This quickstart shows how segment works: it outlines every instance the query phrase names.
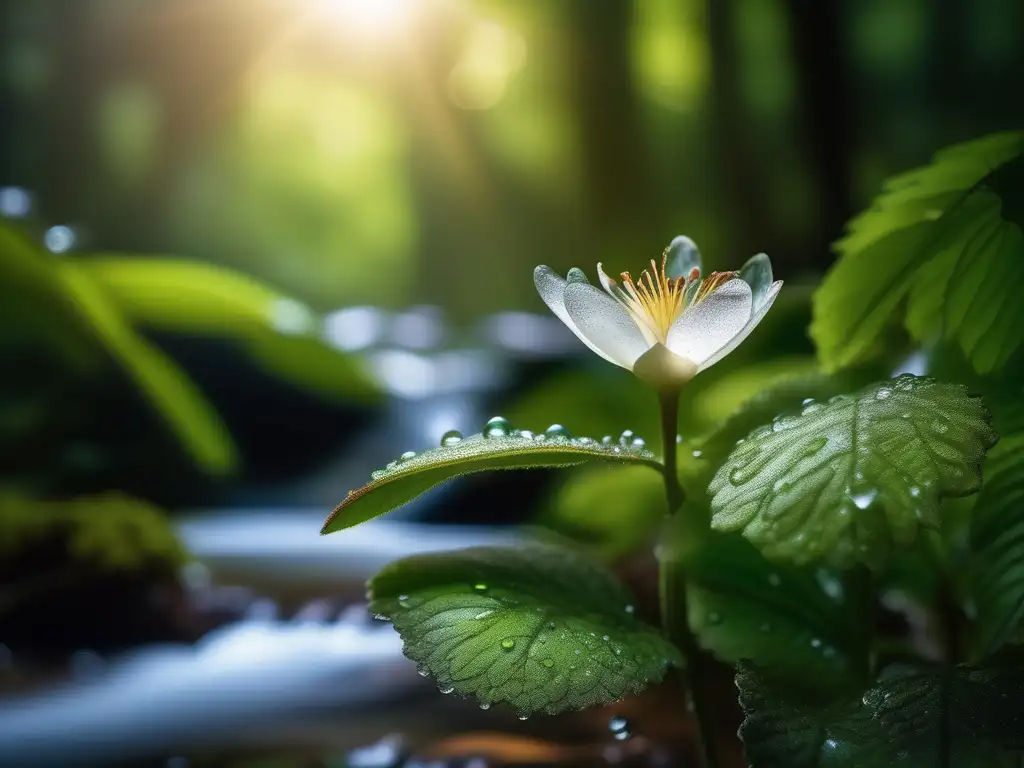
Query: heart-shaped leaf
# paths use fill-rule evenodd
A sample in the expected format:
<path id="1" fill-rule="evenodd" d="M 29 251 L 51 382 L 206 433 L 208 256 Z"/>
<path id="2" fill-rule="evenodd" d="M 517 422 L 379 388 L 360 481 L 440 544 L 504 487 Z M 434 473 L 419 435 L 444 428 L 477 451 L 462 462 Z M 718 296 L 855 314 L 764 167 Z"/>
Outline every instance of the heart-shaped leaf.
<path id="1" fill-rule="evenodd" d="M 885 676 L 863 695 L 825 704 L 783 687 L 747 663 L 741 663 L 736 679 L 745 718 L 739 730 L 751 768 L 839 768 L 901 766 L 911 768 L 946 765 L 961 768 L 1015 768 L 1024 754 L 1024 672 L 1019 651 L 973 666 L 961 665 L 946 673 L 941 670 L 907 670 Z"/>
<path id="2" fill-rule="evenodd" d="M 573 550 L 548 544 L 532 544 L 514 548 L 484 547 L 408 557 L 387 566 L 370 581 L 370 609 L 380 617 L 390 619 L 402 637 L 405 654 L 434 676 L 441 690 L 476 697 L 484 707 L 503 702 L 523 715 L 536 712 L 553 713 L 603 704 L 643 690 L 649 683 L 660 681 L 669 665 L 681 663 L 677 650 L 657 630 L 636 619 L 629 591 L 609 572 Z"/>
<path id="3" fill-rule="evenodd" d="M 401 506 L 438 484 L 464 474 L 492 470 L 571 466 L 597 460 L 648 465 L 659 471 L 661 466 L 640 440 L 598 441 L 585 437 L 573 438 L 557 424 L 540 434 L 510 428 L 505 420 L 496 417 L 490 421 L 484 433 L 465 437 L 456 434 L 446 435 L 440 447 L 417 454 L 405 454 L 385 469 L 374 472 L 370 483 L 350 493 L 327 519 L 321 532 L 325 534 L 353 526 Z"/>
<path id="4" fill-rule="evenodd" d="M 961 386 L 905 375 L 864 388 L 857 394 L 832 398 L 828 403 L 809 402 L 798 415 L 780 417 L 741 440 L 711 481 L 713 528 L 722 531 L 740 530 L 771 559 L 790 559 L 800 564 L 826 557 L 835 565 L 846 567 L 859 560 L 874 568 L 880 566 L 893 545 L 911 543 L 921 522 L 934 522 L 941 497 L 966 495 L 979 489 L 981 461 L 996 440 L 984 404 Z"/>

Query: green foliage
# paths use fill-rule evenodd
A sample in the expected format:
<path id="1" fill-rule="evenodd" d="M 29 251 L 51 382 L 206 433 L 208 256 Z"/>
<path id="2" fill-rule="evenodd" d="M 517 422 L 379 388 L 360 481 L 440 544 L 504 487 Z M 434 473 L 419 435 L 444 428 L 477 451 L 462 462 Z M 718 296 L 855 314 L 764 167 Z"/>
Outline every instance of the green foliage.
<path id="1" fill-rule="evenodd" d="M 113 571 L 134 571 L 157 564 L 169 568 L 176 568 L 185 562 L 186 554 L 163 512 L 147 502 L 116 493 L 84 497 L 59 502 L 37 501 L 9 495 L 0 495 L 0 557 L 10 559 L 37 541 L 56 535 L 66 536 L 68 553 L 74 561 Z"/>
<path id="2" fill-rule="evenodd" d="M 71 266 L 44 253 L 11 228 L 0 227 L 0 346 L 31 345 L 39 343 L 66 362 L 74 375 L 91 375 L 111 363 L 118 365 L 150 403 L 181 444 L 203 469 L 214 474 L 226 474 L 237 465 L 237 452 L 229 434 L 210 403 L 175 362 L 135 332 L 125 318 L 97 286 Z"/>
<path id="3" fill-rule="evenodd" d="M 200 262 L 164 258 L 109 256 L 105 255 L 67 264 L 100 286 L 130 321 L 146 328 L 231 339 L 241 344 L 246 353 L 269 373 L 301 387 L 341 401 L 368 402 L 378 398 L 379 389 L 359 361 L 327 346 L 322 339 L 322 319 L 308 308 L 244 274 Z"/>
<path id="4" fill-rule="evenodd" d="M 938 153 L 930 165 L 890 179 L 872 207 L 849 222 L 847 235 L 834 246 L 840 257 L 815 295 L 812 333 L 822 362 L 829 371 L 864 358 L 875 345 L 903 298 L 909 296 L 907 328 L 921 341 L 940 335 L 957 340 L 978 372 L 998 370 L 1024 339 L 1024 306 L 1016 299 L 1024 288 L 1024 241 L 1019 222 L 1006 219 L 1006 205 L 1020 207 L 1020 176 L 1023 172 L 1024 132 L 1005 132 L 957 145 Z"/>
<path id="5" fill-rule="evenodd" d="M 747 659 L 794 685 L 814 685 L 819 690 L 848 691 L 862 683 L 867 663 L 869 632 L 863 621 L 863 607 L 848 591 L 840 575 L 826 569 L 812 569 L 768 562 L 753 545 L 737 535 L 711 533 L 685 559 L 690 625 L 704 647 L 729 664 Z"/>
<path id="6" fill-rule="evenodd" d="M 883 677 L 861 697 L 827 703 L 785 689 L 747 663 L 741 664 L 735 681 L 745 716 L 740 732 L 751 768 L 883 768 L 890 765 L 914 767 L 948 765 L 964 768 L 1016 768 L 1024 750 L 1024 668 L 1019 650 L 976 666 L 960 665 L 946 674 L 939 670 L 911 670 Z M 948 760 L 943 762 L 943 739 L 948 742 Z"/>
<path id="7" fill-rule="evenodd" d="M 554 713 L 607 703 L 637 692 L 662 678 L 669 665 L 681 663 L 677 650 L 658 632 L 635 618 L 631 595 L 609 572 L 565 547 L 534 544 L 515 548 L 484 547 L 409 557 L 389 565 L 369 582 L 370 609 L 380 617 L 390 619 L 403 639 L 405 654 L 434 676 L 441 690 L 476 697 L 483 707 L 503 702 L 525 716 L 535 712 Z"/>
<path id="8" fill-rule="evenodd" d="M 846 567 L 859 560 L 878 568 L 894 544 L 910 544 L 921 523 L 935 524 L 939 500 L 945 496 L 963 496 L 978 490 L 983 453 L 996 441 L 983 403 L 959 386 L 906 375 L 868 387 L 855 394 L 806 404 L 800 414 L 778 417 L 772 424 L 760 427 L 739 443 L 711 481 L 713 527 L 722 531 L 740 530 L 771 559 L 790 559 L 799 563 L 827 557 L 835 565 Z"/>
<path id="9" fill-rule="evenodd" d="M 977 614 L 973 623 L 974 641 L 979 652 L 988 653 L 995 651 L 1013 636 L 1024 618 L 1024 480 L 1024 433 L 1004 438 L 990 453 L 985 464 L 985 485 L 975 504 L 970 526 L 970 548 L 971 552 L 970 587 Z"/>
<path id="10" fill-rule="evenodd" d="M 605 561 L 631 553 L 650 540 L 666 515 L 666 503 L 661 479 L 646 467 L 631 466 L 619 467 L 594 466 L 580 469 L 570 475 L 552 497 L 549 507 L 542 512 L 539 523 L 593 549 Z"/>
<path id="11" fill-rule="evenodd" d="M 640 445 L 598 442 L 590 438 L 571 438 L 560 428 L 536 435 L 528 431 L 511 429 L 503 419 L 493 419 L 482 434 L 445 439 L 440 447 L 394 461 L 385 469 L 374 472 L 370 483 L 349 493 L 346 498 L 328 517 L 321 532 L 325 534 L 353 526 L 401 506 L 438 484 L 464 474 L 492 470 L 574 466 L 597 460 L 642 464 L 657 469 L 661 466 L 650 452 Z"/>

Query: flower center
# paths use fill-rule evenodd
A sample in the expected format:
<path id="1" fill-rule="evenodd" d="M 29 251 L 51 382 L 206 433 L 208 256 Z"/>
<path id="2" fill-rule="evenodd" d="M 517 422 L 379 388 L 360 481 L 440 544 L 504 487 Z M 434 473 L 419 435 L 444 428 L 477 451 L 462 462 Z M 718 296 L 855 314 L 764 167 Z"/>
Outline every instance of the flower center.
<path id="1" fill-rule="evenodd" d="M 662 344 L 667 343 L 667 334 L 673 323 L 685 307 L 687 288 L 699 279 L 699 270 L 694 268 L 687 277 L 667 278 L 665 271 L 668 255 L 666 251 L 660 269 L 652 258 L 650 270 L 644 270 L 639 279 L 634 281 L 628 272 L 621 272 L 623 286 L 622 301 Z"/>

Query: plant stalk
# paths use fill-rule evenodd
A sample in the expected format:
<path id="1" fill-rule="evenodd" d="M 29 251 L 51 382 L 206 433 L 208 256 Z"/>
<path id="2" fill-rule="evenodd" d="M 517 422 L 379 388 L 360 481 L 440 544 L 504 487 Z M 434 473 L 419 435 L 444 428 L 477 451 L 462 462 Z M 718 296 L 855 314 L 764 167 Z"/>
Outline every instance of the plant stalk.
<path id="1" fill-rule="evenodd" d="M 698 750 L 705 768 L 719 768 L 720 763 L 717 757 L 714 723 L 708 687 L 708 658 L 699 645 L 689 626 L 685 573 L 676 555 L 663 553 L 659 561 L 659 586 L 662 624 L 671 641 L 679 647 L 686 659 L 688 682 L 688 699 L 697 722 Z M 660 397 L 662 436 L 664 459 L 663 473 L 669 517 L 678 516 L 686 495 L 679 482 L 677 462 L 678 392 L 661 392 Z"/>

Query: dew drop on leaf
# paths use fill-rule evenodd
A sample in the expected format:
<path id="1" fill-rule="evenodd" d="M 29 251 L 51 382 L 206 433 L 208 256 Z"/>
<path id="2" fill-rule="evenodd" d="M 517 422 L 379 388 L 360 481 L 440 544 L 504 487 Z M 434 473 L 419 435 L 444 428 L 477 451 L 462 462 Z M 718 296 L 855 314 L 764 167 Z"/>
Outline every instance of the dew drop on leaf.
<path id="1" fill-rule="evenodd" d="M 480 709 L 485 711 L 489 709 L 491 705 L 486 702 L 482 702 L 478 705 Z"/>
<path id="2" fill-rule="evenodd" d="M 511 426 L 507 419 L 500 416 L 495 416 L 487 422 L 483 431 L 483 436 L 487 438 L 504 437 L 508 435 L 511 430 Z"/>
<path id="3" fill-rule="evenodd" d="M 876 400 L 884 400 L 889 398 L 892 394 L 892 390 L 886 387 L 882 387 L 876 392 L 875 397 Z"/>
<path id="4" fill-rule="evenodd" d="M 877 497 L 878 493 L 877 489 L 870 489 L 867 491 L 852 495 L 851 499 L 856 507 L 861 510 L 865 510 L 874 502 Z"/>
<path id="5" fill-rule="evenodd" d="M 547 438 L 559 440 L 569 440 L 572 436 L 571 434 L 566 428 L 560 424 L 551 424 L 545 431 L 545 435 Z"/>
<path id="6" fill-rule="evenodd" d="M 555 661 L 551 658 L 546 658 L 541 661 L 541 663 L 544 667 L 549 668 L 553 667 Z"/>
<path id="7" fill-rule="evenodd" d="M 515 639 L 507 638 L 501 641 L 501 646 L 504 650 L 508 651 L 512 650 L 515 646 Z"/>
<path id="8" fill-rule="evenodd" d="M 454 691 L 454 687 L 440 687 L 439 689 L 440 693 L 445 694 L 445 695 L 450 694 Z"/>
<path id="9" fill-rule="evenodd" d="M 612 444 L 614 438 L 610 435 L 604 435 L 601 440 L 602 445 L 608 446 Z"/>
<path id="10" fill-rule="evenodd" d="M 536 438 L 535 434 L 530 430 L 520 430 L 516 433 L 521 439 L 531 440 Z"/>
<path id="11" fill-rule="evenodd" d="M 399 462 L 404 462 L 416 457 L 416 451 L 407 451 L 403 453 L 399 458 Z"/>
<path id="12" fill-rule="evenodd" d="M 620 435 L 618 441 L 621 446 L 627 446 L 631 444 L 634 437 L 634 433 L 633 430 L 625 429 Z"/>
<path id="13" fill-rule="evenodd" d="M 702 455 L 702 451 L 700 450 L 694 450 L 691 455 L 695 458 L 700 458 Z"/>
<path id="14" fill-rule="evenodd" d="M 482 592 L 488 590 L 488 585 L 483 582 L 478 582 L 474 584 L 474 590 Z"/>
<path id="15" fill-rule="evenodd" d="M 443 447 L 448 447 L 457 444 L 463 440 L 463 436 L 458 430 L 450 430 L 445 432 L 441 438 L 440 445 Z"/>

